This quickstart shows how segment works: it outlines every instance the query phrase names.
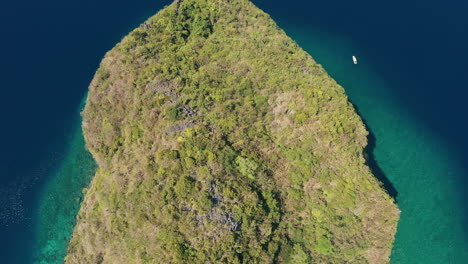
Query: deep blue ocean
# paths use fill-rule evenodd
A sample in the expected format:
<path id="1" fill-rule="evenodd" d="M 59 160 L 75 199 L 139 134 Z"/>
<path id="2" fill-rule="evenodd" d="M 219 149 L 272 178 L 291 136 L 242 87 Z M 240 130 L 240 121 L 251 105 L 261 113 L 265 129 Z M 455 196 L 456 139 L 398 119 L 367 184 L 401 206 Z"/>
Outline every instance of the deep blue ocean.
<path id="1" fill-rule="evenodd" d="M 369 151 L 373 160 L 370 164 L 391 195 L 395 197 L 402 212 L 391 263 L 468 263 L 468 137 L 464 135 L 468 129 L 468 27 L 468 2 L 459 0 L 371 1 L 354 1 L 254 0 L 255 4 L 270 14 L 282 28 L 341 84 L 371 131 Z M 139 1 L 35 1 L 5 1 L 0 4 L 0 86 L 2 122 L 0 129 L 1 148 L 0 157 L 0 263 L 60 263 L 80 200 L 81 187 L 86 186 L 94 167 L 88 153 L 84 149 L 80 126 L 79 111 L 89 83 L 104 54 L 132 29 L 171 1 L 167 0 Z M 359 64 L 353 65 L 351 55 L 357 56 Z"/>

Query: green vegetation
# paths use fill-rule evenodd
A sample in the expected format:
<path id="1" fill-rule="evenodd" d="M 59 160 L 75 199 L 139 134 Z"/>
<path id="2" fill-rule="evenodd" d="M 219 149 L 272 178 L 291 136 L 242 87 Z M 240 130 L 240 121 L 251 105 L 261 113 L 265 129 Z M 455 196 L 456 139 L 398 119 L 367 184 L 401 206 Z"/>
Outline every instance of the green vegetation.
<path id="1" fill-rule="evenodd" d="M 91 85 L 83 117 L 83 128 L 88 147 L 100 166 L 86 194 L 68 250 L 67 263 L 388 263 L 399 212 L 393 201 L 381 187 L 366 165 L 363 150 L 367 143 L 367 131 L 339 85 L 306 53 L 277 27 L 273 20 L 247 0 L 183 0 L 168 6 L 131 33 L 106 55 Z"/>

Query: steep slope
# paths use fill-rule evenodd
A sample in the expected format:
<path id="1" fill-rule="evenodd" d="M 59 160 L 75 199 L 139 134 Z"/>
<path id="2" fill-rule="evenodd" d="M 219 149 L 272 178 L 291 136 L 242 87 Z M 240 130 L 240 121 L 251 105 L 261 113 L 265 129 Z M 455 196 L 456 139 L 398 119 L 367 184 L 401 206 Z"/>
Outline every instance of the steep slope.
<path id="1" fill-rule="evenodd" d="M 367 167 L 363 151 L 366 144 L 367 131 L 339 85 L 274 23 L 271 18 L 247 0 L 184 0 L 173 3 L 133 31 L 105 56 L 92 82 L 83 116 L 83 128 L 88 147 L 99 164 L 99 168 L 86 194 L 68 252 L 66 263 L 388 263 L 398 217 L 398 209 Z"/>

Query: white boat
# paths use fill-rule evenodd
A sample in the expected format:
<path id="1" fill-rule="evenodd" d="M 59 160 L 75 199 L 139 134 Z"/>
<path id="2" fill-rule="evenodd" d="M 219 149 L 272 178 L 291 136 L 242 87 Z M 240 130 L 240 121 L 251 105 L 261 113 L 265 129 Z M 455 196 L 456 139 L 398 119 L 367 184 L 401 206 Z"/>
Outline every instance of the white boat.
<path id="1" fill-rule="evenodd" d="M 358 63 L 357 60 L 356 56 L 353 55 L 352 57 L 354 64 L 357 64 Z"/>

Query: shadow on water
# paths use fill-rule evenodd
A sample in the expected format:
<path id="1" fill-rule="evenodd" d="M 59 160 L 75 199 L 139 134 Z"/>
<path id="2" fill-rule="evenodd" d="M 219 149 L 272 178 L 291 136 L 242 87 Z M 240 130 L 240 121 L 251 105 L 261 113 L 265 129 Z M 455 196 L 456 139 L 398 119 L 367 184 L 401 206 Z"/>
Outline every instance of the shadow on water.
<path id="1" fill-rule="evenodd" d="M 366 157 L 367 163 L 373 174 L 382 184 L 383 187 L 390 196 L 396 201 L 397 195 L 398 197 L 398 192 L 391 181 L 388 179 L 383 171 L 379 166 L 374 154 L 374 150 L 376 146 L 377 141 L 375 136 L 370 129 L 366 122 L 363 118 L 357 106 L 353 104 L 356 111 L 361 117 L 366 129 L 369 133 L 367 139 L 368 139 L 368 143 L 364 151 Z"/>
<path id="2" fill-rule="evenodd" d="M 367 164 L 370 168 L 375 177 L 382 183 L 384 188 L 390 196 L 396 200 L 398 193 L 396 189 L 392 183 L 386 176 L 385 174 L 379 166 L 377 161 L 374 156 L 374 151 L 376 144 L 376 139 L 373 133 L 367 127 L 365 128 L 369 131 L 368 140 L 368 144 L 365 149 L 365 152 L 367 156 Z"/>

